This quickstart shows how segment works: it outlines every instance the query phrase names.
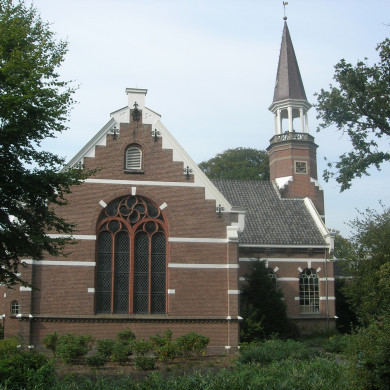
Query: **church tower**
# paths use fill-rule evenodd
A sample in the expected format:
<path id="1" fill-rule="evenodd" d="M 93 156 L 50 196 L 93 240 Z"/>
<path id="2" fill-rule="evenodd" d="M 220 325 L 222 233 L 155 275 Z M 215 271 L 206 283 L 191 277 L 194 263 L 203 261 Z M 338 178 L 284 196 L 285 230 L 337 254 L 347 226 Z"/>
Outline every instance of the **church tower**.
<path id="1" fill-rule="evenodd" d="M 267 149 L 269 153 L 270 163 L 270 178 L 277 186 L 283 198 L 310 198 L 315 206 L 319 214 L 324 218 L 324 205 L 323 192 L 318 183 L 316 153 L 317 146 L 314 141 L 314 137 L 309 132 L 307 113 L 312 106 L 307 100 L 292 42 L 286 21 L 285 20 L 273 101 L 269 109 L 274 115 L 274 134 Z"/>

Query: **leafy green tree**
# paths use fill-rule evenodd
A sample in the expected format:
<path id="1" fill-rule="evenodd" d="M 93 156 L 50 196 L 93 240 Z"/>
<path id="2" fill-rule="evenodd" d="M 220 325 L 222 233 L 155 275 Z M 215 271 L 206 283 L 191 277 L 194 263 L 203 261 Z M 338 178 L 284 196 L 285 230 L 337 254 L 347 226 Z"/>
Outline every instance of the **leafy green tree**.
<path id="1" fill-rule="evenodd" d="M 378 319 L 384 315 L 390 316 L 390 209 L 384 208 L 381 213 L 371 209 L 368 209 L 349 224 L 354 230 L 354 234 L 350 241 L 350 246 L 345 255 L 344 267 L 346 272 L 353 277 L 345 284 L 344 291 L 346 297 L 362 324 L 367 324 Z"/>
<path id="2" fill-rule="evenodd" d="M 278 287 L 275 279 L 271 277 L 271 272 L 266 266 L 265 261 L 256 261 L 251 264 L 250 270 L 245 276 L 246 283 L 243 286 L 240 298 L 241 300 L 241 315 L 244 319 L 241 323 L 241 341 L 246 342 L 259 341 L 268 337 L 275 333 L 281 336 L 287 336 L 292 329 L 292 326 L 287 318 L 286 306 L 283 300 L 283 293 Z"/>
<path id="3" fill-rule="evenodd" d="M 328 169 L 323 173 L 326 181 L 335 176 L 343 191 L 351 187 L 351 183 L 354 178 L 369 174 L 368 169 L 373 166 L 379 169 L 382 163 L 390 160 L 389 146 L 390 126 L 390 40 L 388 37 L 376 47 L 379 54 L 379 63 L 369 66 L 365 61 L 360 61 L 354 66 L 343 59 L 335 67 L 334 81 L 339 85 L 335 86 L 331 85 L 329 91 L 322 90 L 317 96 L 318 101 L 316 106 L 318 113 L 317 118 L 322 120 L 318 130 L 334 125 L 349 136 L 353 147 L 351 152 L 342 154 L 336 163 L 328 163 Z"/>
<path id="4" fill-rule="evenodd" d="M 89 174 L 78 170 L 60 171 L 64 164 L 64 160 L 58 156 L 42 149 L 41 142 L 48 137 L 53 137 L 66 129 L 66 121 L 73 103 L 72 96 L 75 90 L 69 82 L 61 81 L 57 69 L 61 64 L 67 51 L 67 42 L 56 41 L 47 23 L 43 22 L 33 6 L 27 7 L 23 1 L 0 0 L 0 282 L 10 285 L 23 282 L 18 275 L 21 257 L 37 260 L 42 259 L 45 252 L 51 255 L 58 255 L 68 240 L 48 237 L 51 231 L 68 234 L 72 232 L 74 225 L 56 215 L 52 206 L 65 205 L 66 201 L 65 197 L 72 185 L 78 184 Z"/>
<path id="5" fill-rule="evenodd" d="M 246 148 L 240 147 L 233 149 L 229 149 L 221 153 L 210 159 L 199 164 L 200 169 L 211 179 L 251 180 L 269 180 L 269 160 L 268 153 L 263 150 L 259 150 L 251 148 Z"/>

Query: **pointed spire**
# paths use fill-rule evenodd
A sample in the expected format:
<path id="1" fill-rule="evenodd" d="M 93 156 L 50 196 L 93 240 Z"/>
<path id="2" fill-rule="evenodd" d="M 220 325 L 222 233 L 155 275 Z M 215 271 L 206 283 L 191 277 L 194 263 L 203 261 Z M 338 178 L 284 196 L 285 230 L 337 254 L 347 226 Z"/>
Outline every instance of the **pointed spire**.
<path id="1" fill-rule="evenodd" d="M 279 60 L 279 61 L 276 81 L 273 102 L 275 102 L 287 99 L 300 99 L 307 100 L 295 53 L 286 20 L 285 20 Z"/>

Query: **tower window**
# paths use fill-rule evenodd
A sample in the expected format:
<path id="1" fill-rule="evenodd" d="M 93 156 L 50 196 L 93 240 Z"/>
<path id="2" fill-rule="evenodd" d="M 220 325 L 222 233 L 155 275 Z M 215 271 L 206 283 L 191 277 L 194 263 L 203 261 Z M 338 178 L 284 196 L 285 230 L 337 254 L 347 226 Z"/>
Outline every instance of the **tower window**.
<path id="1" fill-rule="evenodd" d="M 142 168 L 142 151 L 140 147 L 136 145 L 131 145 L 126 149 L 125 156 L 125 169 L 129 171 L 140 171 Z"/>
<path id="2" fill-rule="evenodd" d="M 305 269 L 300 275 L 299 281 L 300 303 L 300 312 L 305 313 L 314 314 L 319 313 L 319 281 L 317 273 L 314 269 Z"/>
<path id="3" fill-rule="evenodd" d="M 166 312 L 167 230 L 165 220 L 159 208 L 143 197 L 135 196 L 129 196 L 110 203 L 103 212 L 98 223 L 96 298 L 96 313 L 150 314 Z"/>
<path id="4" fill-rule="evenodd" d="M 10 307 L 10 312 L 11 316 L 15 316 L 15 315 L 19 314 L 19 305 L 18 301 L 15 300 L 11 302 Z"/>

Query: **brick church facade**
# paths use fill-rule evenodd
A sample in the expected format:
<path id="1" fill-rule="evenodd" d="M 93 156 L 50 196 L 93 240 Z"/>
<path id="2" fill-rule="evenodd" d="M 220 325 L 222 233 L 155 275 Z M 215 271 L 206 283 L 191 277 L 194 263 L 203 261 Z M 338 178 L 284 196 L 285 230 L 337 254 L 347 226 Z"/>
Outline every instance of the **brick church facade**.
<path id="1" fill-rule="evenodd" d="M 270 108 L 275 118 L 275 133 L 269 145 L 271 182 L 210 181 L 202 172 L 160 121 L 160 115 L 145 106 L 146 90 L 126 88 L 128 100 L 126 107 L 113 112 L 110 120 L 70 162 L 69 166 L 97 170 L 96 174 L 72 190 L 68 197 L 69 204 L 55 211 L 78 226 L 74 236 L 77 243 L 68 247 L 69 257 L 46 257 L 40 261 L 22 259 L 26 265 L 21 276 L 35 288 L 19 287 L 13 290 L 0 286 L 0 312 L 6 336 L 21 335 L 26 343 L 39 349 L 44 336 L 52 332 L 91 334 L 97 338 L 114 337 L 121 329 L 130 328 L 139 337 L 147 337 L 171 329 L 174 337 L 193 331 L 210 337 L 209 351 L 217 354 L 238 347 L 240 318 L 239 303 L 240 285 L 251 261 L 264 258 L 284 293 L 289 315 L 305 330 L 334 325 L 334 282 L 331 258 L 332 238 L 324 223 L 324 209 L 323 194 L 317 181 L 316 148 L 313 137 L 308 133 L 307 112 L 309 108 L 287 26 L 285 23 L 273 102 Z M 294 131 L 294 120 L 300 124 L 299 131 Z M 282 129 L 286 121 L 289 128 Z"/>

